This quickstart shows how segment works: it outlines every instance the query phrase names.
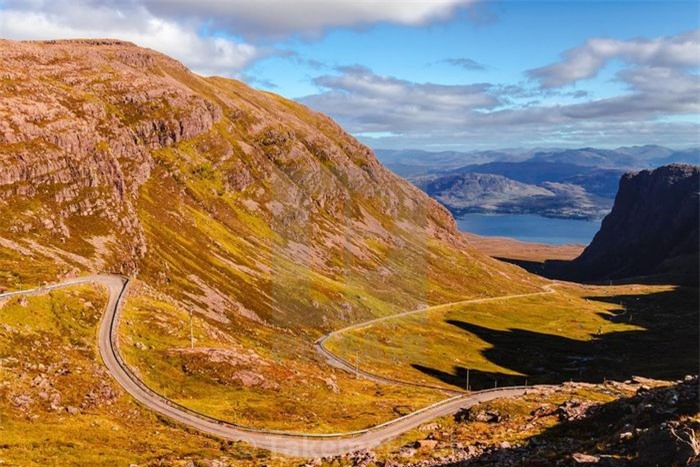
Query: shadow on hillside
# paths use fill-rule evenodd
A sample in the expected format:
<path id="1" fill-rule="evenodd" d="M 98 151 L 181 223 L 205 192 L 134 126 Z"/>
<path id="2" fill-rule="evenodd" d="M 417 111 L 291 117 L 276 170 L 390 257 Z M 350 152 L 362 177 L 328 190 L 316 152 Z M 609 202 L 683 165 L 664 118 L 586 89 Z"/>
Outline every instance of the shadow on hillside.
<path id="1" fill-rule="evenodd" d="M 506 257 L 494 256 L 494 259 L 511 264 L 518 266 L 522 268 L 531 273 L 545 277 L 551 279 L 557 279 L 554 277 L 550 277 L 547 273 L 545 266 L 545 263 L 550 260 L 539 261 L 519 259 L 510 258 Z"/>
<path id="2" fill-rule="evenodd" d="M 589 408 L 581 418 L 561 422 L 530 438 L 522 446 L 501 448 L 470 459 L 468 465 L 572 465 L 572 454 L 581 452 L 601 457 L 594 463 L 610 466 L 675 466 L 698 465 L 698 454 L 693 433 L 700 429 L 700 423 L 689 418 L 698 413 L 698 377 L 672 386 L 648 389 L 641 387 L 636 395 L 619 399 Z M 558 412 L 553 408 L 540 416 L 558 417 Z M 455 467 L 466 463 L 444 464 Z M 537 418 L 531 414 L 531 420 Z"/>
<path id="3" fill-rule="evenodd" d="M 552 260 L 548 259 L 541 261 L 517 259 L 499 256 L 495 256 L 494 259 L 518 266 L 533 274 L 550 279 L 585 283 L 610 285 L 631 284 L 664 285 L 680 285 L 698 287 L 700 280 L 700 270 L 697 266 L 698 262 L 697 255 L 670 262 L 666 266 L 667 272 L 659 272 L 649 275 L 612 279 L 602 279 L 593 281 L 582 280 L 578 273 L 580 268 L 573 260 Z"/>
<path id="4" fill-rule="evenodd" d="M 644 295 L 626 295 L 587 297 L 589 299 L 623 306 L 623 311 L 616 314 L 599 313 L 608 321 L 635 325 L 641 329 L 600 334 L 585 342 L 558 335 L 541 333 L 523 329 L 498 330 L 463 321 L 448 319 L 448 323 L 488 343 L 491 347 L 481 352 L 489 361 L 518 375 L 483 372 L 458 366 L 450 373 L 417 364 L 412 366 L 424 373 L 456 387 L 465 388 L 468 374 L 471 390 L 489 389 L 498 386 L 533 384 L 556 384 L 569 381 L 590 382 L 601 382 L 607 379 L 625 380 L 634 375 L 660 379 L 676 379 L 691 373 L 696 373 L 699 365 L 698 346 L 700 339 L 697 289 L 679 287 L 672 290 Z"/>

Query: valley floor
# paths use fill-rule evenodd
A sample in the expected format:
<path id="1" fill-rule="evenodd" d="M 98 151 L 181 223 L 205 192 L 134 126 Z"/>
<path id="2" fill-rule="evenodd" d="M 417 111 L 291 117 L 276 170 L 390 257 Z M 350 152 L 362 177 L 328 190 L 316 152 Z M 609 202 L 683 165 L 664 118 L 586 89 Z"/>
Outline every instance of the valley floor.
<path id="1" fill-rule="evenodd" d="M 697 342 L 697 324 L 679 332 L 672 317 L 689 322 L 697 318 L 697 296 L 692 290 L 644 286 L 590 287 L 558 283 L 549 293 L 448 305 L 379 320 L 332 335 L 324 344 L 341 358 L 364 371 L 413 384 L 462 390 L 467 383 L 467 371 L 471 389 L 489 388 L 491 383 L 504 385 L 563 382 L 570 379 L 593 381 L 639 374 L 670 378 L 696 368 L 696 356 L 686 352 L 692 342 Z M 74 289 L 50 291 L 48 295 L 13 297 L 2 302 L 4 340 L 12 344 L 3 351 L 4 432 L 6 460 L 17 456 L 50 459 L 58 455 L 86 459 L 123 455 L 118 443 L 110 450 L 93 452 L 89 440 L 67 441 L 87 425 L 97 434 L 108 426 L 107 445 L 113 444 L 112 432 L 139 431 L 148 423 L 162 424 L 123 395 L 100 364 L 95 351 L 94 329 L 106 298 L 99 291 L 85 285 L 76 285 Z M 346 378 L 358 385 L 376 385 L 401 402 L 417 392 L 432 393 L 435 401 L 446 396 L 424 388 L 389 387 L 338 371 L 332 383 L 340 386 L 335 404 L 346 404 L 363 393 L 347 391 Z M 140 447 L 136 451 L 153 460 L 162 431 L 154 427 L 148 436 L 139 438 Z M 32 439 L 33 426 L 40 430 L 49 423 L 58 427 L 40 450 Z M 180 431 L 176 425 L 166 424 L 167 429 L 194 441 L 201 436 Z M 145 351 L 154 344 L 139 341 L 126 347 Z M 34 339 L 47 344 L 41 356 L 31 347 Z M 230 445 L 225 451 L 255 452 L 241 445 Z M 335 426 L 331 414 L 325 423 L 336 430 L 343 430 L 342 419 Z M 214 416 L 221 413 L 197 405 L 191 407 Z M 70 388 L 91 388 L 83 394 L 71 394 Z M 222 399 L 236 396 L 223 388 Z M 32 310 L 33 320 L 26 321 L 27 310 Z M 126 317 L 125 325 L 133 325 L 133 317 Z M 189 402 L 185 390 L 179 401 Z M 308 410 L 300 403 L 294 410 Z M 178 447 L 171 455 L 182 455 Z M 302 391 L 291 392 L 296 399 Z M 664 347 L 664 354 L 653 351 Z M 579 312 L 572 317 L 572 308 Z"/>

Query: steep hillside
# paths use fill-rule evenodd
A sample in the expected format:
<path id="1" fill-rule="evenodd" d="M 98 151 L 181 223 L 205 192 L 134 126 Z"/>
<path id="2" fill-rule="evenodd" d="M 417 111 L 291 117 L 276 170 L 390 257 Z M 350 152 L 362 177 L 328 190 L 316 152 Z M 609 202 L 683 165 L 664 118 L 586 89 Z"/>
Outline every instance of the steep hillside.
<path id="1" fill-rule="evenodd" d="M 60 271 L 105 269 L 140 274 L 162 284 L 178 278 L 175 270 L 168 278 L 155 274 L 190 260 L 197 262 L 204 254 L 220 273 L 250 280 L 270 279 L 273 255 L 336 276 L 354 267 L 387 278 L 391 262 L 383 258 L 399 251 L 428 263 L 440 259 L 428 253 L 433 245 L 456 250 L 443 256 L 448 259 L 462 247 L 451 218 L 445 210 L 381 167 L 369 150 L 350 137 L 328 118 L 272 94 L 257 92 L 234 80 L 199 77 L 165 56 L 120 41 L 1 42 L 2 91 L 0 144 L 3 170 L 0 179 L 3 218 L 3 247 L 10 250 L 59 264 Z M 484 260 L 477 255 L 466 267 L 485 271 L 494 265 L 478 266 Z M 463 283 L 461 271 L 445 284 L 446 288 Z M 221 235 L 235 232 L 235 246 L 222 242 Z M 172 249 L 180 243 L 193 253 Z M 441 274 L 449 269 L 439 264 Z"/>
<path id="2" fill-rule="evenodd" d="M 570 263 L 562 266 L 566 275 L 582 280 L 606 280 L 662 273 L 670 273 L 679 280 L 697 283 L 698 272 L 699 224 L 700 197 L 700 167 L 674 164 L 653 170 L 627 174 L 620 180 L 620 188 L 612 211 L 604 220 L 600 230 L 591 243 L 580 256 Z"/>
<path id="3" fill-rule="evenodd" d="M 537 291 L 537 282 L 518 269 L 493 260 L 470 247 L 445 208 L 381 166 L 372 153 L 325 116 L 273 94 L 256 91 L 235 80 L 197 76 L 177 62 L 158 53 L 113 39 L 37 42 L 0 41 L 0 217 L 0 288 L 13 289 L 91 271 L 121 272 L 133 277 L 120 331 L 125 357 L 149 384 L 179 402 L 242 423 L 297 429 L 341 429 L 366 426 L 435 400 L 436 394 L 380 387 L 328 368 L 313 351 L 313 341 L 324 332 L 348 323 L 431 304 L 481 296 Z M 195 347 L 191 349 L 189 319 L 192 323 Z"/>

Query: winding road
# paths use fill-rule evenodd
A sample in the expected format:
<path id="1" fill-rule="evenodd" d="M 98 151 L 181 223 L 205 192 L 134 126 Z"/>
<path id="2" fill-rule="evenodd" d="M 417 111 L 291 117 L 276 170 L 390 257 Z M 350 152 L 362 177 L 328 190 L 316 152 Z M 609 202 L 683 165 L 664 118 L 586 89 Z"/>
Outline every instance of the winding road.
<path id="1" fill-rule="evenodd" d="M 22 291 L 0 294 L 0 300 L 16 296 L 41 294 L 53 289 L 79 284 L 94 283 L 108 287 L 109 299 L 98 332 L 98 343 L 100 354 L 108 370 L 121 387 L 143 405 L 159 414 L 202 432 L 229 440 L 245 442 L 262 449 L 297 457 L 312 457 L 337 455 L 356 450 L 374 447 L 435 418 L 455 413 L 460 409 L 497 398 L 524 395 L 529 389 L 525 387 L 511 387 L 468 393 L 461 393 L 438 387 L 433 388 L 457 394 L 450 398 L 407 415 L 368 429 L 353 432 L 329 434 L 309 434 L 250 428 L 215 419 L 182 406 L 158 394 L 143 383 L 128 367 L 119 353 L 117 329 L 119 323 L 121 307 L 129 280 L 121 275 L 100 274 L 66 280 L 60 283 Z M 554 292 L 550 287 L 541 292 L 481 299 L 468 300 L 416 310 L 380 318 L 348 327 L 324 336 L 316 342 L 316 348 L 331 364 L 352 372 L 357 371 L 354 366 L 331 353 L 322 345 L 326 339 L 341 332 L 366 326 L 380 321 L 459 304 L 477 303 L 537 295 Z M 374 381 L 393 384 L 416 385 L 408 382 L 390 379 L 362 371 L 361 375 Z"/>
<path id="2" fill-rule="evenodd" d="M 417 387 L 439 390 L 448 394 L 457 395 L 467 394 L 466 391 L 451 389 L 441 386 L 417 383 L 386 377 L 368 372 L 359 368 L 348 361 L 334 354 L 324 345 L 328 339 L 346 332 L 363 328 L 382 322 L 421 313 L 443 310 L 455 306 L 483 303 L 542 295 L 556 293 L 551 285 L 544 285 L 542 291 L 532 293 L 508 295 L 476 299 L 470 299 L 422 308 L 385 316 L 348 326 L 324 335 L 315 342 L 316 351 L 323 356 L 330 365 L 361 376 L 367 379 L 380 383 Z"/>

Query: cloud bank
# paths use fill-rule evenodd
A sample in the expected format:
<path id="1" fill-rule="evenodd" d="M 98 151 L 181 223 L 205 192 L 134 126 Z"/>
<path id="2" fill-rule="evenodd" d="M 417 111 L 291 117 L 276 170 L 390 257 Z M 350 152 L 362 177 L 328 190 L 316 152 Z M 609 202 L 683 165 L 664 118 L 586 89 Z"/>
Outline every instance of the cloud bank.
<path id="1" fill-rule="evenodd" d="M 416 26 L 449 19 L 461 8 L 468 7 L 478 0 L 254 0 L 126 0 L 116 2 L 109 0 L 0 0 L 0 36 L 13 39 L 97 38 L 109 37 L 132 41 L 141 46 L 152 48 L 183 61 L 189 67 L 200 74 L 244 77 L 241 72 L 257 60 L 275 54 L 288 55 L 289 51 L 277 49 L 270 43 L 296 35 L 308 38 L 318 37 L 332 27 L 360 27 L 384 22 L 410 26 Z"/>
<path id="2" fill-rule="evenodd" d="M 390 76 L 381 76 L 364 67 L 340 67 L 335 75 L 325 75 L 314 79 L 321 92 L 301 99 L 305 104 L 335 117 L 350 130 L 375 146 L 398 147 L 437 145 L 441 147 L 491 145 L 548 144 L 624 144 L 637 141 L 685 144 L 697 143 L 700 127 L 696 121 L 700 110 L 700 78 L 696 72 L 700 57 L 699 31 L 692 31 L 675 37 L 627 42 L 592 39 L 582 46 L 566 53 L 562 62 L 528 72 L 539 86 L 481 84 L 447 85 L 413 82 Z M 624 84 L 628 91 L 617 96 L 591 100 L 584 90 L 555 89 L 600 72 L 606 60 L 623 56 L 629 65 L 616 73 L 616 80 Z M 602 61 L 588 59 L 592 43 L 598 58 L 604 50 L 607 58 Z M 542 104 L 551 100 L 565 102 L 561 104 Z M 673 121 L 687 115 L 689 121 Z"/>
<path id="3" fill-rule="evenodd" d="M 531 78 L 538 81 L 543 88 L 552 88 L 572 84 L 579 80 L 593 77 L 610 61 L 614 59 L 620 59 L 629 64 L 653 68 L 660 68 L 681 69 L 700 66 L 700 29 L 675 36 L 652 39 L 642 39 L 627 41 L 599 38 L 590 39 L 582 46 L 565 51 L 561 62 L 531 70 L 527 73 Z"/>
<path id="4" fill-rule="evenodd" d="M 475 0 L 310 0 L 258 0 L 254 1 L 236 0 L 227 1 L 215 0 L 143 0 L 144 4 L 152 11 L 164 16 L 179 18 L 190 18 L 195 17 L 207 20 L 215 27 L 233 30 L 244 36 L 257 38 L 264 37 L 277 38 L 297 34 L 308 36 L 318 35 L 332 27 L 358 27 L 383 22 L 414 26 L 450 19 L 458 9 L 473 4 Z"/>
<path id="5" fill-rule="evenodd" d="M 321 40 L 324 33 L 335 28 L 362 28 L 383 22 L 414 27 L 458 18 L 461 11 L 471 11 L 478 0 L 229 0 L 126 0 L 115 2 L 104 0 L 0 0 L 0 36 L 13 39 L 43 39 L 89 37 L 115 37 L 157 50 L 180 60 L 199 74 L 231 76 L 270 88 L 281 81 L 253 70 L 258 61 L 271 56 L 284 57 L 309 74 L 318 91 L 299 100 L 339 120 L 349 130 L 373 145 L 391 147 L 428 146 L 457 147 L 565 144 L 697 143 L 700 126 L 700 29 L 673 36 L 627 40 L 593 37 L 578 46 L 563 52 L 559 61 L 525 71 L 522 77 L 512 76 L 514 83 L 469 83 L 448 85 L 432 82 L 417 82 L 388 74 L 382 75 L 360 65 L 335 68 L 283 47 L 288 38 Z M 623 64 L 613 79 L 625 89 L 616 96 L 596 99 L 585 81 L 596 77 L 612 62 Z M 486 74 L 490 68 L 470 58 L 457 55 L 433 61 Z"/>
<path id="6" fill-rule="evenodd" d="M 256 60 L 271 53 L 268 49 L 222 37 L 206 37 L 198 34 L 195 24 L 183 23 L 154 15 L 144 6 L 135 2 L 118 3 L 118 7 L 89 1 L 34 0 L 6 2 L 0 12 L 0 35 L 5 38 L 22 39 L 99 38 L 109 37 L 131 41 L 141 46 L 154 49 L 181 60 L 196 72 L 206 75 L 221 75 L 236 76 L 238 72 Z"/>

